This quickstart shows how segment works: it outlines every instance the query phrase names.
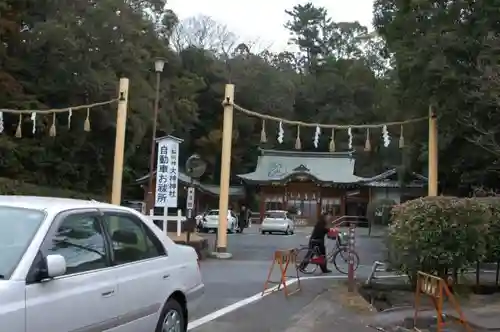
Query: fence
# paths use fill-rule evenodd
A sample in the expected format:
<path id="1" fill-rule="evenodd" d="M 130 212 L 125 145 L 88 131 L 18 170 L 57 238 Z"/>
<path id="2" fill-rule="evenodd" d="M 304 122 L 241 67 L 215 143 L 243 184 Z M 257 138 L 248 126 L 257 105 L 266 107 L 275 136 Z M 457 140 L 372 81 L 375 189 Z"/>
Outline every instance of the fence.
<path id="1" fill-rule="evenodd" d="M 182 216 L 182 210 L 177 210 L 177 215 L 168 215 L 168 209 L 165 209 L 165 213 L 162 215 L 155 215 L 152 213 L 148 216 L 157 226 L 165 232 L 176 232 L 177 236 L 181 236 L 181 232 L 186 231 L 186 225 L 185 221 L 187 220 L 186 216 Z"/>

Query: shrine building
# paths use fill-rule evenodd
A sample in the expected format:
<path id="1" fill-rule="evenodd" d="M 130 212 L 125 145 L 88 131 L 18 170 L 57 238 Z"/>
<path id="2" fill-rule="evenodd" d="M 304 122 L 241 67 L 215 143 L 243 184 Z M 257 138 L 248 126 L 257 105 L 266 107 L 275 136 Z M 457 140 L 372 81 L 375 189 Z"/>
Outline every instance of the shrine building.
<path id="1" fill-rule="evenodd" d="M 182 171 L 179 171 L 178 176 L 178 208 L 184 210 L 186 205 L 187 188 L 191 185 L 195 188 L 195 202 L 194 210 L 195 214 L 201 213 L 211 209 L 218 209 L 219 205 L 219 186 L 210 184 L 203 183 L 197 180 L 192 179 Z M 245 201 L 246 194 L 244 186 L 231 186 L 229 189 L 229 201 L 231 206 L 239 206 L 241 201 Z M 144 191 L 144 202 L 146 202 L 148 195 L 148 184 L 149 174 L 148 174 L 136 180 L 136 184 L 141 185 Z M 156 189 L 156 171 L 154 171 L 153 176 L 153 193 Z M 163 214 L 163 208 L 155 207 L 155 214 Z"/>
<path id="2" fill-rule="evenodd" d="M 352 153 L 346 152 L 313 152 L 266 150 L 262 149 L 254 172 L 237 175 L 246 185 L 256 187 L 259 193 L 259 199 L 260 221 L 267 210 L 295 210 L 298 224 L 313 224 L 324 210 L 332 209 L 336 216 L 366 216 L 367 205 L 370 201 L 386 198 L 391 199 L 398 203 L 410 199 L 426 195 L 427 178 L 413 172 L 411 181 L 401 188 L 397 179 L 396 169 L 391 169 L 370 178 L 366 178 L 355 175 L 355 160 Z"/>

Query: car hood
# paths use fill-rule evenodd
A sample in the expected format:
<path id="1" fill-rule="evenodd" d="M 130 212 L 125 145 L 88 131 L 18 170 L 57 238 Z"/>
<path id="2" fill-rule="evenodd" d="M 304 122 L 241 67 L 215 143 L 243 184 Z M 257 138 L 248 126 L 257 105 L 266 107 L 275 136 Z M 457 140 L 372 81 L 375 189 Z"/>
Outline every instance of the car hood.
<path id="1" fill-rule="evenodd" d="M 22 281 L 0 280 L 0 312 L 11 311 L 8 309 L 13 309 L 15 305 L 16 306 L 25 306 L 25 290 L 26 282 Z M 7 308 L 12 306 L 13 308 Z M 2 309 L 5 308 L 6 310 Z"/>

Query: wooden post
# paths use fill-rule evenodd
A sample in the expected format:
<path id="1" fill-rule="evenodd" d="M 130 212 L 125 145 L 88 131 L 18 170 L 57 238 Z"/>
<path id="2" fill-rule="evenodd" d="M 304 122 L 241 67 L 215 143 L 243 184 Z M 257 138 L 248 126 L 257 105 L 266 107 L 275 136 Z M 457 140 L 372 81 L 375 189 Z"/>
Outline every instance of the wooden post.
<path id="1" fill-rule="evenodd" d="M 182 210 L 180 209 L 179 209 L 177 211 L 177 226 L 176 224 L 177 230 L 177 236 L 179 237 L 181 236 L 182 226 L 182 218 L 183 218 L 182 214 Z"/>
<path id="2" fill-rule="evenodd" d="M 162 228 L 165 233 L 167 234 L 168 232 L 168 209 L 167 202 L 165 202 L 164 209 L 162 225 L 164 227 Z M 152 209 L 154 215 L 154 208 L 153 210 Z"/>
<path id="3" fill-rule="evenodd" d="M 227 222 L 228 210 L 229 190 L 230 174 L 231 160 L 232 138 L 233 114 L 234 90 L 234 84 L 226 84 L 225 91 L 223 121 L 222 146 L 221 158 L 220 181 L 219 213 L 219 217 L 217 243 L 217 252 L 227 252 Z"/>
<path id="4" fill-rule="evenodd" d="M 437 116 L 433 106 L 429 106 L 429 126 L 428 159 L 428 196 L 438 196 L 438 137 L 437 120 Z"/>
<path id="5" fill-rule="evenodd" d="M 121 205 L 121 195 L 122 187 L 123 167 L 124 159 L 125 139 L 127 110 L 129 83 L 129 79 L 125 78 L 121 78 L 119 82 L 119 97 L 116 124 L 116 131 L 114 159 L 113 174 L 112 186 L 111 203 L 117 205 Z"/>
<path id="6" fill-rule="evenodd" d="M 263 189 L 261 186 L 259 196 L 259 224 L 261 224 L 264 218 L 265 210 L 265 186 Z"/>
<path id="7" fill-rule="evenodd" d="M 372 202 L 372 188 L 370 187 L 368 187 L 368 203 L 366 212 L 365 216 L 367 217 L 368 221 L 368 227 L 369 227 L 368 231 L 368 235 L 371 236 L 372 228 L 372 222 L 374 218 L 374 216 L 372 216 L 368 215 L 368 206 L 369 208 Z"/>
<path id="8" fill-rule="evenodd" d="M 348 255 L 349 259 L 348 264 L 348 291 L 350 292 L 354 292 L 355 288 L 354 264 L 355 240 L 355 229 L 353 223 L 350 223 L 349 228 L 349 236 Z"/>

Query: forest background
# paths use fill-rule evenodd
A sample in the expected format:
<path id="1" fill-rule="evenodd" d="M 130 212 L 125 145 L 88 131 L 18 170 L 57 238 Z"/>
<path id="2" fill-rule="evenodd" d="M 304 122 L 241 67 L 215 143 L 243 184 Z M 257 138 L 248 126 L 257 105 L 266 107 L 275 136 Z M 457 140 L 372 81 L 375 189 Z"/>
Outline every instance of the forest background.
<path id="1" fill-rule="evenodd" d="M 426 116 L 431 103 L 439 114 L 439 176 L 441 189 L 453 195 L 467 195 L 473 186 L 498 187 L 500 140 L 500 26 L 493 1 L 395 0 L 376 0 L 374 4 L 374 31 L 355 22 L 333 22 L 324 8 L 306 4 L 287 9 L 289 20 L 286 24 L 295 52 L 271 52 L 256 41 L 242 40 L 225 26 L 208 17 L 200 16 L 180 21 L 165 0 L 78 0 L 70 1 L 0 0 L 0 108 L 21 109 L 40 109 L 64 107 L 115 98 L 119 77 L 128 77 L 131 82 L 124 173 L 124 198 L 142 198 L 142 190 L 133 181 L 148 172 L 155 86 L 154 59 L 161 56 L 167 59 L 160 86 L 159 136 L 169 134 L 182 138 L 180 165 L 193 153 L 199 153 L 209 165 L 203 181 L 218 184 L 221 143 L 222 111 L 221 103 L 226 82 L 236 84 L 236 103 L 248 109 L 285 118 L 317 123 L 360 124 L 397 121 Z M 37 122 L 37 131 L 32 135 L 30 117 L 23 118 L 23 138 L 15 138 L 18 117 L 4 113 L 4 131 L 0 136 L 0 189 L 1 193 L 103 196 L 109 196 L 113 161 L 116 110 L 115 106 L 105 106 L 91 112 L 92 132 L 82 130 L 86 112 L 74 112 L 71 129 L 67 129 L 67 115 L 57 116 L 57 137 L 48 137 L 52 115 Z M 427 123 L 404 126 L 405 147 L 398 147 L 399 127 L 390 127 L 391 145 L 385 149 L 380 131 L 371 133 L 373 150 L 364 152 L 365 131 L 353 131 L 357 175 L 373 175 L 397 166 L 402 183 L 412 171 L 426 175 L 427 155 Z M 260 144 L 261 121 L 236 113 L 233 133 L 232 182 L 239 183 L 234 175 L 252 171 L 260 148 L 293 149 L 296 128 L 285 127 L 284 144 L 277 143 L 278 124 L 267 123 L 268 143 Z M 301 130 L 303 150 L 328 151 L 329 133 L 322 133 L 318 149 L 313 147 L 314 128 Z M 336 133 L 337 151 L 348 151 L 347 132 Z"/>

